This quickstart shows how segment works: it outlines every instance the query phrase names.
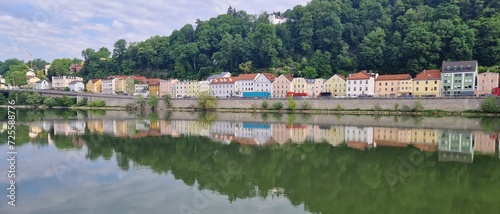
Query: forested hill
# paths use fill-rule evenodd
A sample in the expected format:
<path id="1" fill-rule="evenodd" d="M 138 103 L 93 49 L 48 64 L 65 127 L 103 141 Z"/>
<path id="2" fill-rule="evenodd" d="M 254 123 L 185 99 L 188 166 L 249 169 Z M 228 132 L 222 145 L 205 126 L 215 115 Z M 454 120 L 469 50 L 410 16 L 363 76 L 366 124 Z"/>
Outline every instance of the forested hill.
<path id="1" fill-rule="evenodd" d="M 382 74 L 393 73 L 409 73 L 414 74 L 424 69 L 439 68 L 443 60 L 478 60 L 481 66 L 500 65 L 500 1 L 496 0 L 313 0 L 306 6 L 296 6 L 281 14 L 288 19 L 285 24 L 271 25 L 268 20 L 269 14 L 251 15 L 230 7 L 226 13 L 206 21 L 198 20 L 195 26 L 188 24 L 168 36 L 154 36 L 144 41 L 128 43 L 124 40 L 117 40 L 112 51 L 105 48 L 98 50 L 88 49 L 81 51 L 86 63 L 80 75 L 90 78 L 102 78 L 111 74 L 139 74 L 163 78 L 202 79 L 213 73 L 221 71 L 229 71 L 235 74 L 279 67 L 291 67 L 294 74 L 310 78 L 321 77 L 328 77 L 333 74 L 363 70 L 374 70 Z"/>

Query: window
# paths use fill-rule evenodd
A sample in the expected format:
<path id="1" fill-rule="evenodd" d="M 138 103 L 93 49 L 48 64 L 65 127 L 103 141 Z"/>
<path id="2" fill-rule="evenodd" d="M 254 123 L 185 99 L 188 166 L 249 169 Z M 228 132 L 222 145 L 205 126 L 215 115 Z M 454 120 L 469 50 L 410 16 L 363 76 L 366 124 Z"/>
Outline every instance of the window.
<path id="1" fill-rule="evenodd" d="M 428 91 L 428 87 L 425 87 L 425 91 Z"/>
<path id="2" fill-rule="evenodd" d="M 416 87 L 416 91 L 419 91 L 419 87 Z"/>

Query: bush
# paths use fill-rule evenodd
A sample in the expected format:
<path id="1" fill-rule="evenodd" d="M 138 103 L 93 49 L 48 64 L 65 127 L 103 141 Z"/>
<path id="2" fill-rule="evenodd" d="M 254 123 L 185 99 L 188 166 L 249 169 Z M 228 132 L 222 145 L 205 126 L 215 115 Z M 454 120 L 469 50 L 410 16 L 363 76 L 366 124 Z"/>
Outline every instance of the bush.
<path id="1" fill-rule="evenodd" d="M 273 103 L 272 108 L 275 110 L 279 110 L 283 108 L 283 104 L 280 102 L 275 102 L 277 103 Z"/>
<path id="2" fill-rule="evenodd" d="M 305 101 L 304 103 L 303 101 L 302 108 L 304 110 L 311 110 L 312 108 L 312 106 L 309 102 Z"/>
<path id="3" fill-rule="evenodd" d="M 75 105 L 80 106 L 87 106 L 88 102 L 88 98 L 86 97 L 84 97 L 81 101 L 77 102 L 77 104 Z"/>
<path id="4" fill-rule="evenodd" d="M 296 104 L 293 98 L 293 96 L 289 96 L 287 99 L 287 105 L 288 105 L 287 109 L 290 110 L 295 110 L 296 108 Z"/>
<path id="5" fill-rule="evenodd" d="M 44 99 L 43 104 L 49 107 L 52 107 L 57 105 L 57 101 L 53 98 L 52 97 L 48 97 Z"/>
<path id="6" fill-rule="evenodd" d="M 338 111 L 342 111 L 343 109 L 343 108 L 340 103 L 338 104 L 337 105 L 336 110 Z"/>
<path id="7" fill-rule="evenodd" d="M 481 109 L 483 112 L 494 113 L 500 113 L 500 97 L 489 97 L 485 99 L 481 105 Z"/>
<path id="8" fill-rule="evenodd" d="M 399 109 L 399 103 L 396 103 L 394 107 L 395 111 L 398 111 Z"/>
<path id="9" fill-rule="evenodd" d="M 90 108 L 91 107 L 105 107 L 106 105 L 104 100 L 96 100 L 89 103 Z"/>
<path id="10" fill-rule="evenodd" d="M 197 108 L 202 110 L 203 111 L 214 111 L 217 107 L 218 100 L 214 96 L 204 93 L 200 95 L 198 99 L 198 103 Z"/>
<path id="11" fill-rule="evenodd" d="M 402 111 L 406 112 L 410 112 L 412 110 L 409 106 L 405 104 L 406 105 L 403 105 Z"/>
<path id="12" fill-rule="evenodd" d="M 261 104 L 261 109 L 266 110 L 264 109 L 268 109 L 269 105 L 267 101 L 263 101 Z"/>
<path id="13" fill-rule="evenodd" d="M 55 98 L 56 101 L 58 106 L 69 107 L 75 104 L 76 103 L 76 99 L 74 98 L 70 98 L 65 95 L 63 97 L 59 97 Z"/>
<path id="14" fill-rule="evenodd" d="M 414 104 L 413 111 L 415 112 L 419 112 L 423 111 L 424 108 L 422 103 L 420 102 L 422 101 L 416 101 Z"/>
<path id="15" fill-rule="evenodd" d="M 253 103 L 252 105 L 251 103 L 251 108 L 253 111 L 257 111 L 258 107 L 257 108 L 257 104 Z"/>
<path id="16" fill-rule="evenodd" d="M 373 110 L 376 111 L 381 111 L 382 109 L 380 104 L 377 104 L 375 105 Z"/>
<path id="17" fill-rule="evenodd" d="M 152 111 L 154 111 L 158 103 L 158 100 L 156 96 L 154 95 L 150 95 L 147 102 L 148 104 L 152 109 Z"/>
<path id="18" fill-rule="evenodd" d="M 167 94 L 162 97 L 165 103 L 167 108 L 171 108 L 173 106 L 172 103 L 172 99 L 171 95 Z"/>

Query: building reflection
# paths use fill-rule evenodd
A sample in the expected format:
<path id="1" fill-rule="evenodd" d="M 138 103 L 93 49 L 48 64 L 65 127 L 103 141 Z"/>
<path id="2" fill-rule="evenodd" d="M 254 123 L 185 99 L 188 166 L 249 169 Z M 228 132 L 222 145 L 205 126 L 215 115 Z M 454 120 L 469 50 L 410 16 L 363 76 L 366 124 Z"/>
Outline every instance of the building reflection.
<path id="1" fill-rule="evenodd" d="M 82 121 L 75 120 L 69 121 L 57 120 L 31 123 L 29 135 L 36 138 L 41 132 L 51 132 L 55 135 L 76 136 L 82 135 L 87 131 L 91 133 L 112 135 L 116 137 L 133 138 L 141 138 L 151 136 L 169 136 L 173 137 L 188 136 L 202 136 L 226 144 L 237 143 L 247 145 L 264 146 L 275 144 L 327 143 L 333 146 L 345 145 L 354 149 L 364 150 L 379 147 L 407 147 L 411 146 L 425 152 L 439 152 L 439 161 L 458 161 L 468 163 L 473 161 L 474 154 L 496 155 L 498 137 L 498 133 L 491 133 L 475 130 L 446 130 L 422 128 L 351 126 L 317 124 L 243 122 L 221 121 L 208 122 L 193 120 L 150 120 L 146 119 L 134 120 L 120 120 L 92 119 L 94 120 Z M 80 146 L 84 144 L 80 138 L 74 138 L 74 144 Z M 1 127 L 5 131 L 7 126 L 4 122 Z"/>
<path id="2" fill-rule="evenodd" d="M 463 162 L 472 163 L 473 158 L 474 154 L 474 147 L 473 149 L 474 141 L 473 132 L 466 130 L 444 130 L 440 132 L 439 145 L 439 161 L 458 161 Z"/>

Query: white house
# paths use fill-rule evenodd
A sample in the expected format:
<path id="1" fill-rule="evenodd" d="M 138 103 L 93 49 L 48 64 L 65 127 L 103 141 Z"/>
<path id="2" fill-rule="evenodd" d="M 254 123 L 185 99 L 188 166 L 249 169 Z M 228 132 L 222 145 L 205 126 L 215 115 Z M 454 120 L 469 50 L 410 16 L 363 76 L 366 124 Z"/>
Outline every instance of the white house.
<path id="1" fill-rule="evenodd" d="M 269 19 L 270 23 L 274 25 L 283 23 L 287 21 L 287 19 L 285 17 L 277 15 L 278 14 L 271 14 L 270 16 L 269 14 Z"/>
<path id="2" fill-rule="evenodd" d="M 188 82 L 186 81 L 181 81 L 176 83 L 172 86 L 173 90 L 173 97 L 176 98 L 181 98 L 187 96 L 187 88 Z"/>
<path id="3" fill-rule="evenodd" d="M 201 81 L 197 82 L 199 83 L 199 91 L 198 95 L 199 94 L 203 92 L 208 92 L 210 88 L 209 87 L 209 81 Z"/>
<path id="4" fill-rule="evenodd" d="M 149 90 L 146 89 L 149 87 L 149 84 L 145 83 L 144 81 L 143 83 L 137 84 L 135 84 L 135 88 L 134 93 L 143 93 Z"/>
<path id="5" fill-rule="evenodd" d="M 4 79 L 2 75 L 0 75 L 0 87 L 1 89 L 6 88 L 5 81 L 5 77 Z"/>
<path id="6" fill-rule="evenodd" d="M 50 83 L 46 80 L 40 80 L 36 82 L 35 85 L 35 89 L 42 90 L 46 90 L 50 89 Z"/>
<path id="7" fill-rule="evenodd" d="M 237 79 L 236 86 L 236 95 L 240 96 L 244 93 L 242 92 L 251 92 L 255 91 L 255 81 L 257 78 L 259 74 L 240 74 Z"/>
<path id="8" fill-rule="evenodd" d="M 85 84 L 81 81 L 74 81 L 70 83 L 69 82 L 68 86 L 70 90 L 71 91 L 80 92 L 84 90 L 85 88 Z"/>
<path id="9" fill-rule="evenodd" d="M 257 91 L 261 91 L 270 92 L 272 96 L 272 90 L 273 88 L 272 83 L 275 81 L 276 77 L 274 74 L 268 73 L 260 73 L 255 80 L 255 86 L 254 90 Z"/>
<path id="10" fill-rule="evenodd" d="M 116 83 L 116 79 L 114 78 L 107 78 L 102 80 L 102 93 L 105 94 L 115 94 L 116 92 L 116 86 L 115 88 Z"/>
<path id="11" fill-rule="evenodd" d="M 52 88 L 61 89 L 68 87 L 69 83 L 73 82 L 74 81 L 82 81 L 83 83 L 83 79 L 82 77 L 70 76 L 53 76 L 52 79 Z"/>
<path id="12" fill-rule="evenodd" d="M 349 97 L 357 97 L 361 95 L 375 95 L 375 80 L 378 76 L 378 73 L 367 73 L 367 71 L 363 70 L 363 71 L 353 74 L 349 75 L 349 76 L 346 81 L 346 95 Z"/>
<path id="13" fill-rule="evenodd" d="M 237 83 L 238 79 L 237 77 L 226 77 L 224 78 L 216 78 L 211 80 L 209 84 L 209 88 L 211 95 L 212 95 L 219 98 L 226 98 L 230 97 L 235 96 L 237 87 Z"/>

